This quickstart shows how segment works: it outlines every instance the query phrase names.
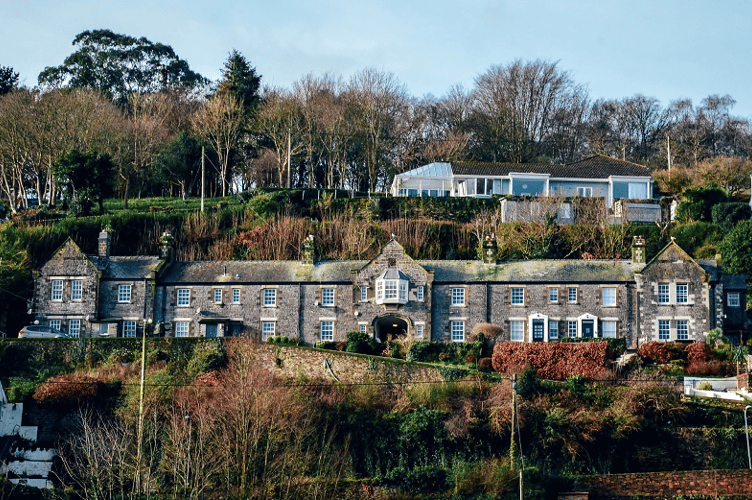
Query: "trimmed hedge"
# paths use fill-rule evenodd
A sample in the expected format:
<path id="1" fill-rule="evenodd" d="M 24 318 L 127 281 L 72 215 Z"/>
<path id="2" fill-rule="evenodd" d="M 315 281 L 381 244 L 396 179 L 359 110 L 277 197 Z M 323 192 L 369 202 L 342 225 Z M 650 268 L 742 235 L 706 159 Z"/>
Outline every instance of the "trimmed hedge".
<path id="1" fill-rule="evenodd" d="M 545 379 L 564 380 L 575 375 L 580 375 L 593 379 L 601 379 L 612 374 L 604 367 L 607 359 L 608 342 L 599 342 L 571 343 L 528 343 L 506 342 L 497 343 L 494 348 L 492 358 L 492 364 L 495 371 L 503 373 L 522 373 L 525 367 L 529 365 L 538 370 L 538 376 Z"/>

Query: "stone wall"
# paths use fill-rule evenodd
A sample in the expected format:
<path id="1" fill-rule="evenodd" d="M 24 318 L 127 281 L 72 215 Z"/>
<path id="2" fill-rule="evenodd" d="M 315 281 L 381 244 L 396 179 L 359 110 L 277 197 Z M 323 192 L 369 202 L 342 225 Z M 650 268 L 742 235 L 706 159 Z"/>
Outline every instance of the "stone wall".
<path id="1" fill-rule="evenodd" d="M 634 497 L 638 495 L 649 497 L 671 497 L 679 495 L 700 495 L 710 497 L 718 497 L 732 495 L 752 495 L 752 470 L 708 470 L 706 471 L 683 471 L 608 475 L 602 476 L 584 476 L 579 479 L 579 485 L 582 489 L 590 491 L 591 497 Z"/>

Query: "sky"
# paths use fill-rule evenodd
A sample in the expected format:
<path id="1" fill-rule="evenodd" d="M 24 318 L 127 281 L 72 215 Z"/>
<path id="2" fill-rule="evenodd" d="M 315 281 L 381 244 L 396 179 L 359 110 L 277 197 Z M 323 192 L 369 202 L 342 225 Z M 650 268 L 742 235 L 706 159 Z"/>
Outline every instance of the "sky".
<path id="1" fill-rule="evenodd" d="M 710 94 L 729 95 L 737 101 L 731 115 L 752 120 L 752 0 L 453 0 L 208 0 L 0 0 L 0 66 L 12 66 L 25 86 L 36 86 L 38 74 L 47 66 L 57 66 L 76 49 L 71 44 L 77 34 L 86 30 L 104 29 L 169 45 L 196 71 L 215 81 L 229 52 L 235 48 L 258 70 L 263 85 L 290 88 L 294 81 L 310 73 L 319 76 L 329 72 L 347 78 L 368 67 L 393 74 L 415 98 L 431 94 L 440 99 L 456 84 L 472 90 L 476 78 L 494 66 L 511 64 L 514 60 L 558 62 L 558 69 L 568 72 L 576 83 L 587 86 L 591 99 L 620 99 L 640 94 L 658 99 L 665 108 L 671 101 L 689 98 L 696 107 Z"/>

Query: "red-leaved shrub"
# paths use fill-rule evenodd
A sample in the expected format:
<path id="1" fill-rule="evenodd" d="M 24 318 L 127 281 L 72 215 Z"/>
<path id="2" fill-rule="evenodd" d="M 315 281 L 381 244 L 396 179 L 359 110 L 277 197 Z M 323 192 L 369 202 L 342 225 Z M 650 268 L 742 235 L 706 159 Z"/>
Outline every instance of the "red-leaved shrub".
<path id="1" fill-rule="evenodd" d="M 93 377 L 82 375 L 68 374 L 50 378 L 34 391 L 33 398 L 40 403 L 67 403 L 80 402 L 84 400 L 96 397 L 101 386 L 101 382 L 97 379 Z"/>
<path id="2" fill-rule="evenodd" d="M 704 362 L 708 361 L 710 357 L 705 344 L 701 342 L 693 342 L 685 347 L 684 350 L 687 356 L 687 360 L 690 364 L 697 362 Z"/>
<path id="3" fill-rule="evenodd" d="M 686 374 L 694 376 L 720 376 L 724 375 L 724 369 L 723 364 L 719 361 L 715 360 L 713 361 L 698 361 L 690 362 L 686 369 Z"/>
<path id="4" fill-rule="evenodd" d="M 612 374 L 605 367 L 608 346 L 608 342 L 564 343 L 530 343 L 500 342 L 495 345 L 492 357 L 492 364 L 495 371 L 505 373 L 521 373 L 528 364 L 537 369 L 539 377 L 547 379 L 566 379 L 574 375 L 580 375 L 593 379 L 601 379 Z"/>
<path id="5" fill-rule="evenodd" d="M 672 358 L 672 354 L 667 343 L 663 342 L 651 341 L 641 345 L 638 350 L 638 355 L 644 360 L 659 363 L 668 363 Z"/>

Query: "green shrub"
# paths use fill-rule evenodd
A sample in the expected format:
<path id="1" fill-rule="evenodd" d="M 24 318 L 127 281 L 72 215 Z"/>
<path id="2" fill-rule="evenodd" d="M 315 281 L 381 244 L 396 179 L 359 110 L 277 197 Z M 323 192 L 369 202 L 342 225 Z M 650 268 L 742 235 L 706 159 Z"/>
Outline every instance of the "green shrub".
<path id="1" fill-rule="evenodd" d="M 192 377 L 223 368 L 227 363 L 227 353 L 225 347 L 225 343 L 220 339 L 211 339 L 209 340 L 202 340 L 195 345 L 190 359 L 187 366 L 187 373 Z"/>
<path id="2" fill-rule="evenodd" d="M 445 381 L 449 382 L 459 380 L 469 375 L 469 370 L 465 368 L 451 367 L 446 366 L 442 366 L 438 368 L 439 373 Z"/>
<path id="3" fill-rule="evenodd" d="M 447 487 L 447 481 L 448 475 L 446 469 L 432 465 L 418 466 L 408 471 L 403 467 L 396 467 L 384 476 L 383 484 L 395 487 L 413 493 L 434 493 L 444 491 Z"/>
<path id="4" fill-rule="evenodd" d="M 725 233 L 731 230 L 737 222 L 752 218 L 752 209 L 748 203 L 736 202 L 730 202 L 726 203 L 720 203 L 712 207 L 711 211 L 713 222 L 718 225 L 721 230 Z"/>
<path id="5" fill-rule="evenodd" d="M 405 355 L 405 360 L 413 362 L 433 362 L 437 361 L 442 348 L 441 344 L 428 341 L 416 341 L 409 346 Z"/>
<path id="6" fill-rule="evenodd" d="M 10 385 L 6 393 L 9 403 L 19 403 L 30 397 L 41 384 L 41 381 L 32 379 L 17 377 L 11 377 L 9 381 Z"/>
<path id="7" fill-rule="evenodd" d="M 681 196 L 681 201 L 676 210 L 676 220 L 680 222 L 705 221 L 712 221 L 712 216 L 711 212 L 712 207 L 720 203 L 724 203 L 728 201 L 728 196 L 727 192 L 718 186 L 712 183 L 704 186 L 685 190 Z"/>

